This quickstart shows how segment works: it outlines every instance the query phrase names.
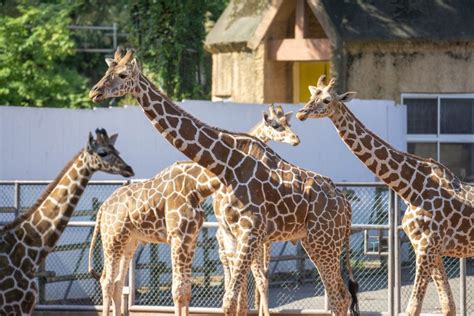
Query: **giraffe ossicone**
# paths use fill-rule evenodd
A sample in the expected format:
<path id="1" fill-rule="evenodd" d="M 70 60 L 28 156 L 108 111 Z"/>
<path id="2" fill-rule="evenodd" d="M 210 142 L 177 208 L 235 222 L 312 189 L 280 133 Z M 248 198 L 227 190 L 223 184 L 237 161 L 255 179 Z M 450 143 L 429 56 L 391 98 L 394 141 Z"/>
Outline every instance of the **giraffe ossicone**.
<path id="1" fill-rule="evenodd" d="M 93 174 L 97 171 L 102 171 L 127 177 L 134 176 L 133 169 L 122 160 L 114 146 L 117 134 L 109 137 L 104 129 L 96 129 L 96 139 L 90 133 L 86 146 L 69 161 L 53 182 L 48 185 L 39 198 L 31 208 L 0 229 L 0 315 L 29 315 L 33 312 L 38 294 L 35 274 L 43 263 L 47 255 L 51 252 L 65 228 L 84 190 Z"/>
<path id="2" fill-rule="evenodd" d="M 453 172 L 435 160 L 422 158 L 396 149 L 367 128 L 355 116 L 344 103 L 350 100 L 356 94 L 350 91 L 339 96 L 334 90 L 334 78 L 326 87 L 323 82 L 325 78 L 321 76 L 316 87 L 310 87 L 311 98 L 296 115 L 299 120 L 328 117 L 334 125 L 340 137 L 354 154 L 380 179 L 399 195 L 408 205 L 402 221 L 403 228 L 411 242 L 416 256 L 416 271 L 415 282 L 406 311 L 407 315 L 420 315 L 422 307 L 422 303 L 430 277 L 434 280 L 440 300 L 443 315 L 455 315 L 455 304 L 441 256 L 450 256 L 462 258 L 474 256 L 474 187 L 461 181 Z"/>
<path id="3" fill-rule="evenodd" d="M 265 243 L 275 241 L 300 240 L 309 257 L 317 267 L 327 291 L 330 309 L 335 315 L 346 315 L 351 298 L 342 278 L 340 267 L 340 257 L 343 247 L 349 252 L 348 239 L 350 234 L 351 208 L 346 198 L 330 179 L 311 171 L 303 169 L 286 161 L 261 141 L 245 134 L 231 132 L 205 124 L 176 105 L 141 73 L 131 50 L 122 57 L 117 57 L 107 70 L 104 76 L 91 90 L 89 96 L 95 102 L 129 93 L 136 97 L 146 116 L 155 128 L 175 147 L 189 158 L 215 175 L 223 185 L 215 194 L 214 209 L 221 233 L 225 236 L 232 257 L 230 281 L 225 293 L 223 307 L 225 315 L 234 315 L 237 309 L 238 295 L 249 270 L 260 275 L 259 280 L 266 280 L 264 267 L 258 259 Z M 354 282 L 348 255 L 346 265 L 349 271 L 350 282 Z M 264 292 L 265 284 L 261 283 L 256 285 Z M 358 315 L 355 307 L 350 311 Z"/>

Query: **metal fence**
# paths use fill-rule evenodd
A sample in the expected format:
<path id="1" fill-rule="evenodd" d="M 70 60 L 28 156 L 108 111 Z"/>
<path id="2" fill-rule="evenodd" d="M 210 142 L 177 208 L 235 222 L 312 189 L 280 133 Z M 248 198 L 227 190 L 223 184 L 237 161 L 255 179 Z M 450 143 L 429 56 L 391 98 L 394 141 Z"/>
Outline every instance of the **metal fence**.
<path id="1" fill-rule="evenodd" d="M 360 285 L 359 303 L 362 311 L 393 315 L 404 310 L 408 301 L 415 274 L 415 259 L 410 243 L 399 226 L 404 205 L 385 185 L 378 183 L 338 183 L 339 187 L 344 191 L 351 202 L 353 210 L 351 245 L 351 259 L 355 275 Z M 57 310 L 62 309 L 97 309 L 101 302 L 100 284 L 87 273 L 87 258 L 97 210 L 101 203 L 116 189 L 127 182 L 124 181 L 92 181 L 86 189 L 69 223 L 53 253 L 49 255 L 43 268 L 38 274 L 40 297 L 37 309 Z M 269 304 L 273 312 L 292 311 L 318 312 L 327 310 L 327 302 L 318 273 L 300 246 L 287 242 L 273 243 L 271 263 L 269 269 L 270 275 Z M 130 267 L 129 284 L 123 291 L 128 311 L 167 311 L 172 309 L 171 286 L 171 266 L 169 246 L 164 244 L 149 244 L 140 246 Z M 192 308 L 217 312 L 221 306 L 223 294 L 223 271 L 218 257 L 215 233 L 217 227 L 210 203 L 206 203 L 206 222 L 201 232 L 193 264 Z M 0 181 L 0 222 L 9 221 L 32 205 L 48 182 L 44 181 Z M 474 313 L 474 265 L 472 260 L 445 258 L 445 264 L 458 311 L 465 315 Z M 440 313 L 440 304 L 434 285 L 430 283 L 423 305 L 423 313 Z M 96 272 L 102 269 L 102 252 L 100 242 L 94 251 Z M 249 295 L 249 304 L 253 307 L 253 295 Z M 253 282 L 249 282 L 250 293 L 254 291 Z"/>

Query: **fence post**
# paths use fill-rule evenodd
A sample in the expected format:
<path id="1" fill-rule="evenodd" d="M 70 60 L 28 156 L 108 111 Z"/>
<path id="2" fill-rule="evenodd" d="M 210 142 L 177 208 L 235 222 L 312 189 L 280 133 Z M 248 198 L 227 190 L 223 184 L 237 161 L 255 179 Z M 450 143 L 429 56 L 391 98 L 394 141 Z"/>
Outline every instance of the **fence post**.
<path id="1" fill-rule="evenodd" d="M 14 205 L 15 219 L 18 215 L 19 217 L 20 209 L 20 183 L 17 181 L 15 181 L 14 184 Z"/>
<path id="2" fill-rule="evenodd" d="M 389 189 L 388 194 L 389 194 L 388 215 L 389 228 L 388 237 L 388 247 L 389 251 L 388 258 L 388 310 L 390 315 L 395 315 L 394 300 L 394 269 L 395 265 L 394 260 L 394 227 L 396 227 L 396 224 L 394 224 L 394 196 L 393 191 Z"/>
<path id="3" fill-rule="evenodd" d="M 398 195 L 394 194 L 394 258 L 395 262 L 394 279 L 394 314 L 397 315 L 400 313 L 401 308 L 401 304 L 400 300 L 401 296 L 401 263 L 400 240 L 400 233 L 398 227 L 400 222 L 400 218 L 399 199 Z"/>
<path id="4" fill-rule="evenodd" d="M 466 304 L 466 298 L 467 300 L 466 293 L 466 258 L 461 258 L 460 261 L 460 312 L 462 316 L 466 316 L 467 315 Z"/>
<path id="5" fill-rule="evenodd" d="M 115 23 L 113 23 L 113 50 L 115 51 L 117 47 L 117 24 Z"/>

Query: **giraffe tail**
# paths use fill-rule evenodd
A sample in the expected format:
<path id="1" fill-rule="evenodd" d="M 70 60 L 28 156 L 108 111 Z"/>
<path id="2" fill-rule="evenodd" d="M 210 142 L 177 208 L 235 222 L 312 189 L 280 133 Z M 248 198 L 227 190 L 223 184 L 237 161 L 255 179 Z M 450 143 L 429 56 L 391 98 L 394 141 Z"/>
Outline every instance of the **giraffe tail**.
<path id="1" fill-rule="evenodd" d="M 359 285 L 355 279 L 353 273 L 351 262 L 350 239 L 349 241 L 350 235 L 350 228 L 349 226 L 347 235 L 345 239 L 346 257 L 345 256 L 349 279 L 348 283 L 348 287 L 351 297 L 351 301 L 350 310 L 351 316 L 360 316 L 359 306 L 358 302 L 357 293 L 359 289 Z"/>
<path id="2" fill-rule="evenodd" d="M 96 280 L 100 280 L 100 276 L 93 268 L 93 259 L 94 249 L 98 233 L 100 232 L 100 227 L 101 213 L 102 207 L 100 207 L 97 215 L 94 230 L 92 237 L 89 251 L 88 264 L 88 271 Z"/>

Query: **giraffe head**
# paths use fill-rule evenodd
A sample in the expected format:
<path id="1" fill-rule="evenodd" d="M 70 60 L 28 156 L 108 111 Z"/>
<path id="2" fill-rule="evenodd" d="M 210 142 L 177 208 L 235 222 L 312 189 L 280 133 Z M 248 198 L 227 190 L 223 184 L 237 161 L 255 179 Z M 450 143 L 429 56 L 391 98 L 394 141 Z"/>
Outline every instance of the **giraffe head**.
<path id="1" fill-rule="evenodd" d="M 328 85 L 324 86 L 325 75 L 322 75 L 318 81 L 317 86 L 308 86 L 311 94 L 310 100 L 304 105 L 304 107 L 297 112 L 296 117 L 302 121 L 308 118 L 315 118 L 330 117 L 338 111 L 338 105 L 342 102 L 348 102 L 355 96 L 356 92 L 347 92 L 341 95 L 339 95 L 334 91 L 335 79 L 331 79 Z"/>
<path id="2" fill-rule="evenodd" d="M 280 105 L 276 107 L 272 104 L 269 107 L 268 112 L 263 112 L 263 119 L 260 134 L 260 139 L 266 139 L 284 143 L 292 144 L 294 147 L 300 143 L 299 137 L 293 131 L 289 122 L 293 112 L 291 111 L 284 113 L 283 109 Z"/>
<path id="3" fill-rule="evenodd" d="M 128 49 L 126 53 L 122 58 L 122 49 L 118 48 L 113 58 L 105 58 L 108 68 L 105 74 L 99 82 L 90 90 L 89 95 L 93 102 L 99 103 L 106 99 L 114 97 L 119 97 L 127 94 L 128 93 L 132 93 L 138 81 L 140 70 L 138 63 L 134 57 L 133 59 L 133 50 Z"/>
<path id="4" fill-rule="evenodd" d="M 114 145 L 119 134 L 114 134 L 109 137 L 105 129 L 96 129 L 96 140 L 90 132 L 89 134 L 89 138 L 86 146 L 83 152 L 86 154 L 85 163 L 92 171 L 101 171 L 114 174 L 119 174 L 125 177 L 130 177 L 134 175 L 133 169 L 120 157 L 119 152 L 115 149 Z"/>

